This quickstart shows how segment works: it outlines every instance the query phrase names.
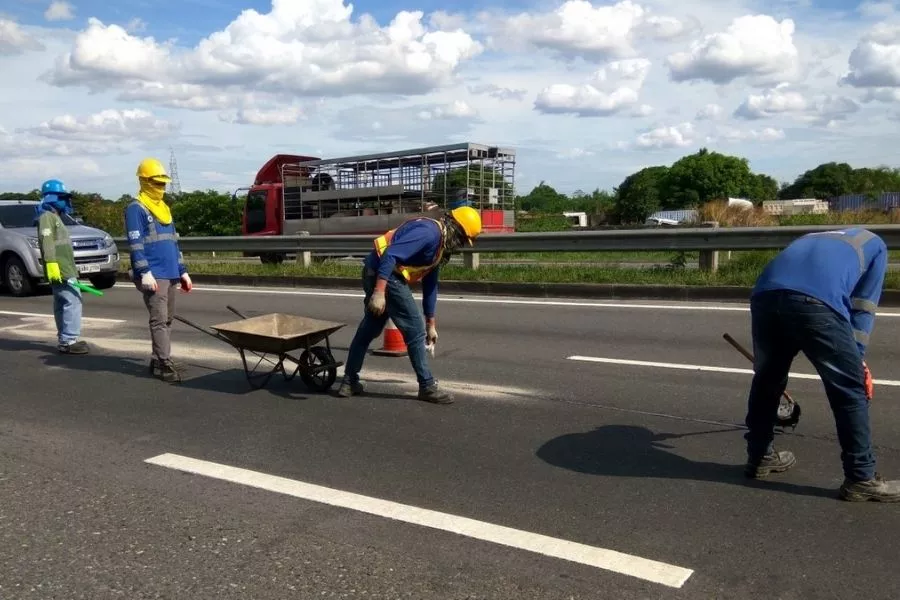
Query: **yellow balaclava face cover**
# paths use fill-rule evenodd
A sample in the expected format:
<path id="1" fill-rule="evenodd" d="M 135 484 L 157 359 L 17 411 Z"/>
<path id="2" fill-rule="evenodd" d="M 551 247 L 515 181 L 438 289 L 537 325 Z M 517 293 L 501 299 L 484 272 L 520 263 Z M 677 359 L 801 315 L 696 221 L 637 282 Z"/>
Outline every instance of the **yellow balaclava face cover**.
<path id="1" fill-rule="evenodd" d="M 161 224 L 166 225 L 172 222 L 171 212 L 169 206 L 163 201 L 166 187 L 164 183 L 159 183 L 155 182 L 151 179 L 140 179 L 140 190 L 138 199 L 151 213 Z"/>

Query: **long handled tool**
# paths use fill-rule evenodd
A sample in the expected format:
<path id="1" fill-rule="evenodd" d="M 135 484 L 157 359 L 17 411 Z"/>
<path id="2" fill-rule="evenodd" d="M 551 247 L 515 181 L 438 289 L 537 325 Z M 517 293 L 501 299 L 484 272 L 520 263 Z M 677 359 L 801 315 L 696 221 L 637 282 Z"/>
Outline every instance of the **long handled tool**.
<path id="1" fill-rule="evenodd" d="M 782 395 L 783 400 L 780 402 L 777 414 L 777 424 L 782 427 L 790 427 L 795 430 L 800 417 L 801 411 L 799 404 L 789 395 L 786 389 Z M 754 362 L 754 356 L 732 337 L 729 333 L 724 333 L 723 338 L 752 363 Z"/>

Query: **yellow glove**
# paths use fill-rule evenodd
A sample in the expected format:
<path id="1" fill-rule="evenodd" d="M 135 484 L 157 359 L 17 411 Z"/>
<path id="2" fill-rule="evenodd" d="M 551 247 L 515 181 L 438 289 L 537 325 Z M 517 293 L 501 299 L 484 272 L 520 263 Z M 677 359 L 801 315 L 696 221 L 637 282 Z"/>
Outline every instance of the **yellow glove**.
<path id="1" fill-rule="evenodd" d="M 62 283 L 62 277 L 60 269 L 59 264 L 55 262 L 50 262 L 46 264 L 47 274 L 48 280 L 53 283 Z"/>

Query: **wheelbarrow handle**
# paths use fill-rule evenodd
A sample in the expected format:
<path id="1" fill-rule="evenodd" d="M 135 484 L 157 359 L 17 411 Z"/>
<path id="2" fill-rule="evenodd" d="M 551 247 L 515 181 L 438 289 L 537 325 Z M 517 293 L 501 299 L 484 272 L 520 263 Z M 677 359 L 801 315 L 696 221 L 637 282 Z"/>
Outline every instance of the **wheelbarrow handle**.
<path id="1" fill-rule="evenodd" d="M 200 326 L 185 318 L 176 314 L 173 315 L 173 319 L 177 320 L 197 330 L 217 339 L 221 339 L 220 335 L 216 332 L 207 329 Z"/>
<path id="2" fill-rule="evenodd" d="M 226 308 L 233 313 L 242 319 L 247 319 L 247 317 L 242 313 L 235 308 L 227 304 Z"/>

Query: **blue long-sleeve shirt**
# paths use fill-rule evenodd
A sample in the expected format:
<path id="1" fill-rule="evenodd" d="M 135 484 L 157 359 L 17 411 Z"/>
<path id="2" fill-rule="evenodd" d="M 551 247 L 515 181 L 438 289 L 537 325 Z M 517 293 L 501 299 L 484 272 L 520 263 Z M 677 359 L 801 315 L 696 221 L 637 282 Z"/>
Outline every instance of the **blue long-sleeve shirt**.
<path id="1" fill-rule="evenodd" d="M 786 289 L 806 294 L 819 300 L 850 321 L 860 355 L 864 356 L 874 324 L 876 310 L 881 296 L 888 258 L 887 246 L 882 239 L 866 229 L 855 227 L 849 229 L 810 234 L 798 238 L 780 253 L 764 268 L 753 290 L 753 295 L 770 290 Z"/>
<path id="2" fill-rule="evenodd" d="M 428 219 L 427 220 L 409 221 L 399 226 L 395 231 L 390 244 L 380 258 L 374 250 L 369 254 L 364 264 L 378 273 L 378 277 L 389 280 L 397 265 L 415 267 L 426 266 L 433 263 L 441 244 L 441 233 L 437 225 Z M 434 318 L 436 307 L 439 268 L 435 268 L 422 279 L 423 311 L 426 319 Z"/>
<path id="3" fill-rule="evenodd" d="M 187 271 L 178 244 L 174 220 L 167 225 L 160 224 L 143 205 L 136 201 L 126 206 L 125 215 L 126 234 L 128 238 L 133 279 L 138 282 L 144 273 L 149 271 L 157 279 L 177 280 Z"/>

